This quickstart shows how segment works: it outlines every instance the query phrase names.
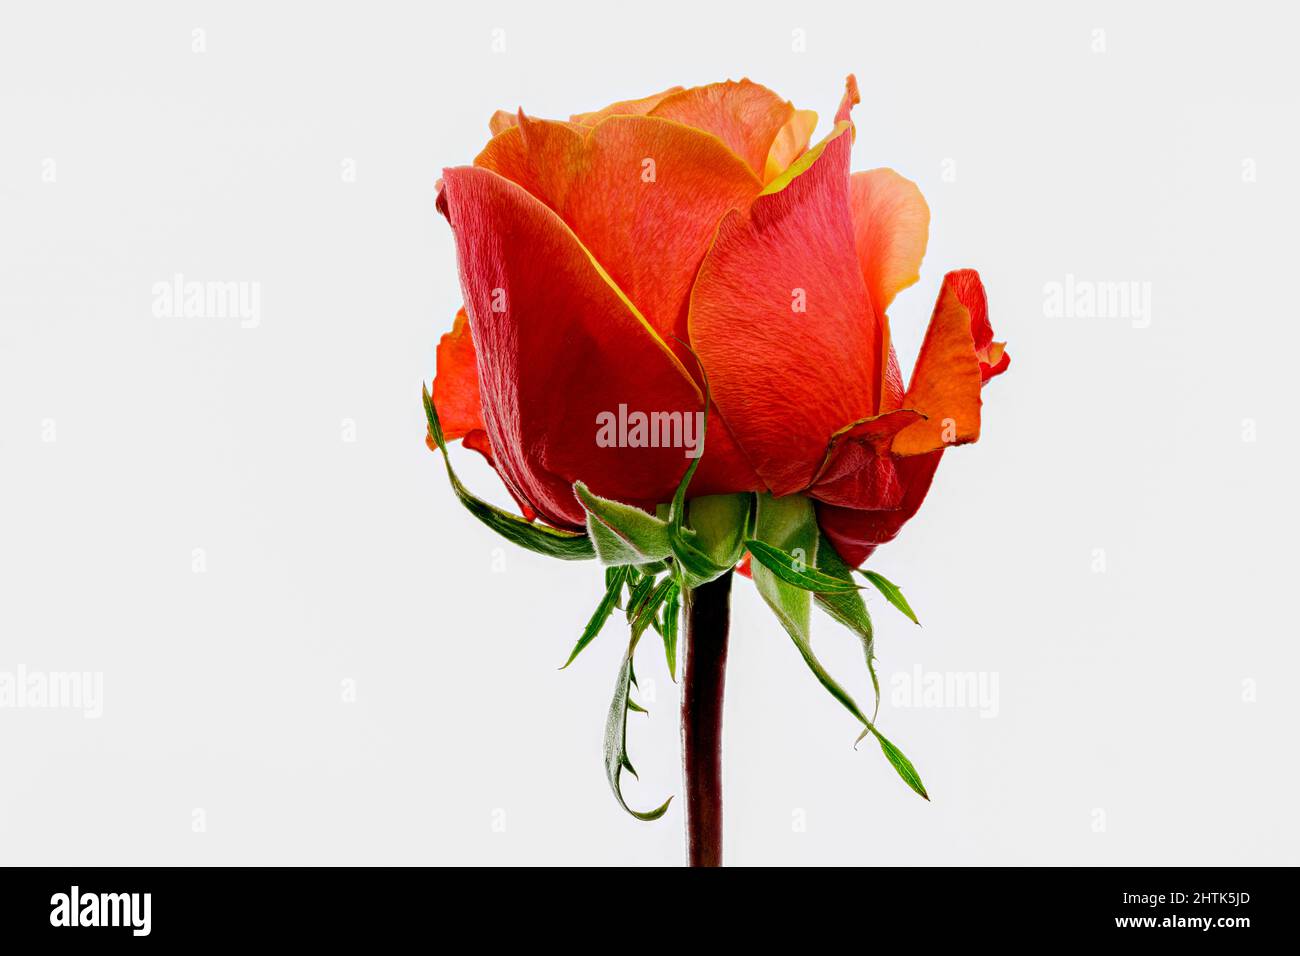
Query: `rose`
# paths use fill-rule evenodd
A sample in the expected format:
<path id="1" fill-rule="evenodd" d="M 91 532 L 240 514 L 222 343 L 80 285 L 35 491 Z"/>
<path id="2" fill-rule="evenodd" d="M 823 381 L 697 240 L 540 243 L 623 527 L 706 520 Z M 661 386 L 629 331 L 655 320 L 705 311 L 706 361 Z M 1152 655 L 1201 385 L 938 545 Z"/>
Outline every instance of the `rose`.
<path id="1" fill-rule="evenodd" d="M 454 231 L 465 305 L 439 345 L 433 395 L 424 395 L 430 445 L 442 451 L 455 492 L 473 513 L 496 531 L 536 551 L 569 559 L 598 557 L 605 568 L 606 591 L 570 654 L 571 663 L 619 606 L 631 631 L 605 727 L 605 769 L 617 801 L 637 817 L 654 820 L 668 807 L 634 811 L 621 794 L 635 650 L 649 628 L 661 635 L 670 675 L 676 677 L 678 620 L 683 621 L 682 734 L 689 859 L 699 866 L 721 861 L 720 736 L 731 571 L 747 549 L 755 563 L 741 562 L 816 678 L 854 717 L 911 789 L 928 798 L 918 771 L 817 658 L 810 643 L 812 602 L 861 638 L 879 711 L 873 625 L 853 571 L 918 510 L 945 447 L 979 438 L 982 385 L 1009 365 L 1003 345 L 993 342 L 982 284 L 973 270 L 946 275 L 909 384 L 904 388 L 886 313 L 898 291 L 918 280 L 930 215 L 917 186 L 887 168 L 849 175 L 856 85 L 851 76 L 830 134 L 809 149 L 816 118 L 748 80 L 661 93 L 559 122 L 497 112 L 490 123 L 493 137 L 471 166 L 445 169 L 436 204 Z M 445 441 L 459 438 L 489 458 L 523 511 L 522 520 L 472 497 L 453 473 Z M 914 622 L 916 616 L 898 588 L 873 569 L 859 573 Z"/>
<path id="2" fill-rule="evenodd" d="M 706 383 L 710 396 L 706 450 L 690 486 L 691 496 L 753 491 L 812 498 L 822 531 L 849 565 L 858 566 L 918 510 L 946 446 L 975 441 L 980 429 L 981 385 L 1008 366 L 1009 356 L 992 338 L 982 284 L 973 270 L 946 275 L 909 384 L 905 389 L 890 337 L 887 312 L 897 292 L 918 280 L 930 213 L 916 185 L 889 169 L 849 173 L 856 85 L 851 76 L 830 134 L 808 149 L 816 118 L 748 80 L 677 89 L 557 121 L 498 112 L 490 123 L 494 136 L 471 166 L 445 169 L 436 204 L 453 229 L 466 305 L 438 346 L 433 398 L 448 439 L 462 438 L 491 462 L 524 512 L 562 529 L 582 529 L 587 516 L 572 487 L 581 480 L 595 495 L 651 510 L 670 499 L 688 463 L 678 422 L 702 410 Z M 597 439 L 598 424 L 627 409 L 660 422 L 614 447 Z"/>

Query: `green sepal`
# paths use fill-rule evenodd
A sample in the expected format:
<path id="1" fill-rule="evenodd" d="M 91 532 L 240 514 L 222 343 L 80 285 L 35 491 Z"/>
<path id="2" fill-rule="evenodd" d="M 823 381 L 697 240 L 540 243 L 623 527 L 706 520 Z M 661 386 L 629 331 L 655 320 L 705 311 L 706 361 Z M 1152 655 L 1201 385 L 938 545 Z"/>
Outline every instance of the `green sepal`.
<path id="1" fill-rule="evenodd" d="M 681 603 L 681 596 L 680 587 L 675 583 L 669 591 L 663 606 L 662 619 L 659 629 L 662 638 L 671 679 L 676 682 L 677 644 Z"/>
<path id="2" fill-rule="evenodd" d="M 634 582 L 630 581 L 630 588 L 628 600 L 625 610 L 625 615 L 629 625 L 633 623 L 643 606 L 649 598 L 654 588 L 655 582 L 653 576 L 644 576 Z"/>
<path id="3" fill-rule="evenodd" d="M 884 596 L 887 600 L 912 621 L 919 626 L 919 621 L 899 588 L 881 574 L 871 570 L 859 569 L 859 573 L 869 580 Z"/>
<path id="4" fill-rule="evenodd" d="M 605 582 L 607 590 L 613 589 L 615 593 L 615 599 L 614 608 L 623 609 L 622 596 L 622 590 L 627 578 L 627 570 L 625 566 L 608 566 L 605 570 Z M 618 581 L 618 587 L 614 586 L 614 581 Z"/>
<path id="5" fill-rule="evenodd" d="M 895 745 L 877 731 L 872 730 L 885 756 L 908 785 L 928 801 L 929 798 L 919 775 L 910 761 Z"/>
<path id="6" fill-rule="evenodd" d="M 830 594 L 859 591 L 860 587 L 851 581 L 831 576 L 811 566 L 812 555 L 801 557 L 759 540 L 749 539 L 744 542 L 754 559 L 787 583 L 807 591 Z"/>
<path id="7" fill-rule="evenodd" d="M 733 569 L 734 563 L 718 563 L 707 550 L 707 544 L 701 541 L 695 531 L 685 525 L 687 490 L 704 454 L 709 420 L 710 392 L 707 374 L 696 356 L 704 383 L 703 414 L 698 454 L 691 460 L 676 490 L 667 511 L 668 534 L 673 556 L 677 565 L 678 582 L 681 588 L 694 588 L 713 580 Z"/>
<path id="8" fill-rule="evenodd" d="M 687 490 L 704 454 L 708 423 L 708 408 L 710 401 L 706 377 L 705 384 L 705 394 L 701 433 L 699 440 L 699 454 L 692 458 L 676 489 L 668 510 L 667 524 L 681 530 L 685 513 L 685 498 Z"/>
<path id="9" fill-rule="evenodd" d="M 606 591 L 565 663 L 560 669 L 565 669 L 574 661 L 579 654 L 599 633 L 610 616 L 620 597 L 627 572 L 625 567 L 612 567 L 606 575 Z"/>
<path id="10" fill-rule="evenodd" d="M 729 494 L 701 496 L 690 500 L 687 506 L 687 523 L 696 536 L 694 543 L 703 554 L 710 558 L 714 565 L 728 568 L 734 567 L 744 555 L 746 533 L 753 507 L 754 497 L 752 493 Z"/>
<path id="11" fill-rule="evenodd" d="M 809 565 L 815 562 L 818 531 L 811 502 L 801 496 L 773 497 L 765 492 L 757 495 L 753 541 L 759 541 L 773 548 L 803 556 Z M 755 586 L 798 646 L 807 644 L 810 638 L 810 617 L 811 593 L 788 583 L 773 570 L 756 559 L 751 565 L 751 572 Z"/>
<path id="12" fill-rule="evenodd" d="M 886 757 L 905 783 L 925 799 L 929 798 L 915 769 L 896 747 L 881 735 L 850 694 L 828 673 L 811 649 L 810 616 L 812 593 L 787 581 L 761 562 L 755 561 L 751 566 L 754 584 L 787 631 L 804 661 L 821 685 L 864 726 L 865 732 L 876 736 Z M 816 566 L 820 533 L 811 501 L 801 496 L 778 498 L 765 493 L 758 495 L 754 539 L 789 554 L 804 554 L 810 565 Z"/>
<path id="13" fill-rule="evenodd" d="M 696 588 L 717 578 L 732 569 L 732 565 L 720 565 L 696 545 L 697 535 L 689 528 L 670 524 L 669 535 L 681 585 L 686 588 Z"/>
<path id="14" fill-rule="evenodd" d="M 574 493 L 587 512 L 587 528 L 594 544 L 597 557 L 605 565 L 642 565 L 660 561 L 671 555 L 672 551 L 668 538 L 666 522 L 636 507 L 594 495 L 583 482 L 579 481 L 573 485 Z"/>
<path id="15" fill-rule="evenodd" d="M 655 624 L 660 609 L 676 589 L 677 585 L 671 576 L 664 576 L 637 606 L 631 617 L 631 625 L 634 636 L 639 639 L 646 629 Z M 654 579 L 645 579 L 653 583 Z"/>
<path id="16" fill-rule="evenodd" d="M 855 633 L 860 639 L 871 680 L 875 699 L 872 721 L 877 719 L 881 698 L 880 687 L 875 665 L 873 625 L 861 593 L 855 590 L 839 593 L 816 593 L 814 597 L 816 601 L 828 615 Z M 852 579 L 852 569 L 841 557 L 824 533 L 819 533 L 817 563 L 820 570 L 836 578 L 847 581 Z"/>
<path id="17" fill-rule="evenodd" d="M 640 820 L 651 821 L 659 818 L 665 813 L 672 800 L 671 796 L 656 808 L 648 811 L 633 810 L 626 802 L 621 792 L 621 772 L 625 769 L 636 776 L 636 772 L 628 756 L 626 748 L 626 726 L 628 709 L 644 710 L 630 700 L 630 686 L 635 682 L 632 661 L 639 635 L 633 634 L 618 673 L 614 694 L 607 718 L 604 741 L 604 753 L 607 779 L 620 806 L 630 814 Z"/>
<path id="18" fill-rule="evenodd" d="M 533 523 L 495 507 L 472 495 L 458 479 L 451 464 L 444 436 L 437 413 L 427 388 L 422 386 L 423 400 L 430 433 L 442 454 L 453 490 L 466 509 L 488 527 L 514 543 L 541 554 L 566 560 L 586 560 L 595 556 L 595 550 L 587 534 L 556 529 Z"/>

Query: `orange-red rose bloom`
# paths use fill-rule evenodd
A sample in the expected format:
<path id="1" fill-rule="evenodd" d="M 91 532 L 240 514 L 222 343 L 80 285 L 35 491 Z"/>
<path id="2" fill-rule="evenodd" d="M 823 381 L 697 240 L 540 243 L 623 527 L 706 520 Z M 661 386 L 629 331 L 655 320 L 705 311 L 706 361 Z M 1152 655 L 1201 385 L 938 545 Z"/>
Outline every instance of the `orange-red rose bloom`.
<path id="1" fill-rule="evenodd" d="M 603 447 L 596 439 L 599 417 L 620 410 L 693 413 L 702 410 L 705 377 L 712 397 L 704 456 L 689 491 L 694 495 L 750 491 L 808 495 L 817 502 L 820 524 L 843 557 L 855 566 L 894 535 L 922 503 L 944 447 L 979 437 L 982 383 L 1007 368 L 1009 356 L 993 336 L 979 275 L 968 269 L 946 275 L 915 368 L 906 388 L 890 340 L 887 312 L 897 292 L 918 280 L 930 211 L 915 184 L 887 168 L 849 174 L 856 86 L 851 76 L 830 134 L 809 148 L 816 117 L 747 80 L 669 91 L 558 121 L 498 112 L 490 123 L 494 135 L 472 165 L 445 169 L 436 202 L 454 232 L 465 305 L 439 346 L 433 396 L 448 439 L 460 438 L 489 458 L 524 511 L 560 527 L 582 527 L 585 514 L 571 487 L 580 479 L 598 495 L 646 507 L 668 501 L 689 462 L 680 446 Z"/>

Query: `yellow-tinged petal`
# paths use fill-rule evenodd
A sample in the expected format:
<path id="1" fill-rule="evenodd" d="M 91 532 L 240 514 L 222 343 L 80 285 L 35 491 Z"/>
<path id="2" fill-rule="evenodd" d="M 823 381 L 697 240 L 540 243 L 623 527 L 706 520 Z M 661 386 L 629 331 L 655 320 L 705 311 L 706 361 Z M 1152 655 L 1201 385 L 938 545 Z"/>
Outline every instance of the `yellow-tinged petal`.
<path id="1" fill-rule="evenodd" d="M 930 215 L 929 208 L 916 184 L 890 169 L 881 168 L 852 174 L 850 184 L 850 199 L 854 220 L 855 242 L 864 277 L 878 312 L 885 312 L 899 291 L 917 282 L 927 244 Z"/>
<path id="2" fill-rule="evenodd" d="M 769 185 L 746 211 L 734 210 L 721 219 L 712 249 L 701 266 L 691 295 L 690 341 L 706 367 L 714 401 L 761 478 L 777 496 L 806 490 L 821 467 L 832 436 L 846 424 L 870 418 L 878 405 L 875 344 L 879 339 L 872 307 L 855 253 L 847 190 L 851 144 L 848 112 L 855 91 L 850 81 L 835 132 Z"/>
<path id="3" fill-rule="evenodd" d="M 517 125 L 517 118 L 516 114 L 505 110 L 496 110 L 489 121 L 489 129 L 494 137 L 503 131 L 513 126 Z"/>
<path id="4" fill-rule="evenodd" d="M 946 275 L 903 404 L 928 417 L 905 428 L 894 439 L 891 451 L 898 456 L 914 456 L 977 440 L 980 432 L 981 388 L 984 381 L 1005 369 L 1010 359 L 1001 344 L 993 343 L 984 289 L 975 270 L 959 270 Z"/>
<path id="5" fill-rule="evenodd" d="M 571 115 L 571 122 L 585 126 L 594 126 L 609 117 L 619 115 L 647 115 L 666 98 L 684 90 L 682 86 L 673 86 L 661 92 L 645 97 L 617 102 L 596 111 Z"/>
<path id="6" fill-rule="evenodd" d="M 818 114 L 811 110 L 797 110 L 776 135 L 768 154 L 763 181 L 767 184 L 783 172 L 806 151 L 818 121 Z"/>
<path id="7" fill-rule="evenodd" d="M 557 212 L 689 369 L 696 363 L 682 343 L 687 340 L 687 308 L 691 287 L 720 219 L 731 208 L 747 208 L 762 187 L 755 174 L 716 137 L 669 120 L 644 116 L 612 116 L 589 129 L 523 116 L 520 125 L 494 138 L 474 162 L 476 166 L 489 169 L 515 182 Z"/>
<path id="8" fill-rule="evenodd" d="M 672 120 L 714 134 L 746 162 L 756 175 L 764 176 L 770 151 L 778 135 L 795 114 L 793 106 L 765 87 L 746 79 L 737 82 L 729 81 L 691 88 L 665 98 L 650 111 L 650 115 Z"/>
<path id="9" fill-rule="evenodd" d="M 850 199 L 858 260 L 877 315 L 886 316 L 881 322 L 881 341 L 878 348 L 881 404 L 881 413 L 897 408 L 902 395 L 902 383 L 889 341 L 887 310 L 898 292 L 917 281 L 928 238 L 929 209 L 917 185 L 889 169 L 882 168 L 853 174 L 850 183 Z"/>

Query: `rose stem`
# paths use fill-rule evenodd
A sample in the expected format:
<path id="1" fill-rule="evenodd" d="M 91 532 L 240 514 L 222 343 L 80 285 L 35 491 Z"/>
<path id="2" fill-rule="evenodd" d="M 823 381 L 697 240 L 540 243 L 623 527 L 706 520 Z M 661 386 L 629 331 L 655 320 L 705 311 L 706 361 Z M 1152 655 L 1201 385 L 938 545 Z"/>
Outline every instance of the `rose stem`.
<path id="1" fill-rule="evenodd" d="M 722 866 L 722 783 L 721 772 L 722 724 L 732 571 L 728 573 L 685 594 L 686 621 L 681 709 L 681 724 L 688 864 L 693 867 Z"/>

